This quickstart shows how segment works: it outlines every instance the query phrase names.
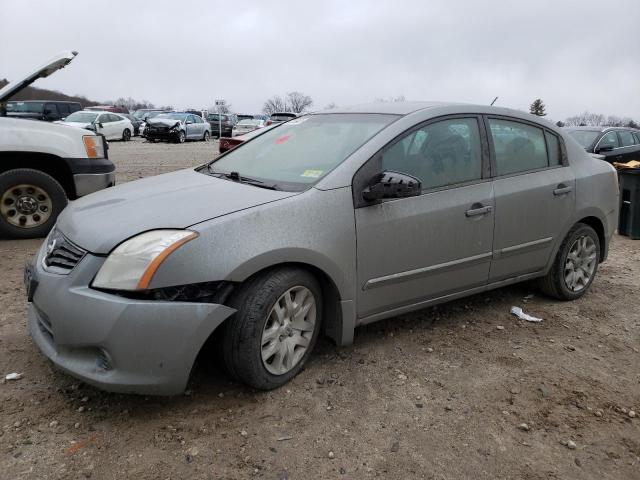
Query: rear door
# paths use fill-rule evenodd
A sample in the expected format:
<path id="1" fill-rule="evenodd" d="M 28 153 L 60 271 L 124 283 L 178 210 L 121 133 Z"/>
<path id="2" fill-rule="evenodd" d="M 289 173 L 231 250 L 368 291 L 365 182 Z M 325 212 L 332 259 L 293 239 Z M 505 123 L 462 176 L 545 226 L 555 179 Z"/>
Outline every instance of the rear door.
<path id="1" fill-rule="evenodd" d="M 409 305 L 416 305 L 435 298 L 485 285 L 489 274 L 494 226 L 492 185 L 489 177 L 488 150 L 480 116 L 464 115 L 440 119 L 415 127 L 394 141 L 377 154 L 355 175 L 354 188 L 361 182 L 358 177 L 387 170 L 409 174 L 422 180 L 423 192 L 421 196 L 386 201 L 376 204 L 356 204 L 358 301 L 357 306 L 359 319 Z"/>
<path id="2" fill-rule="evenodd" d="M 545 268 L 555 245 L 562 241 L 561 237 L 571 220 L 575 204 L 575 177 L 567 162 L 561 139 L 553 133 L 536 124 L 517 119 L 490 116 L 486 118 L 487 130 L 489 134 L 494 178 L 495 208 L 495 232 L 493 246 L 493 258 L 490 275 L 490 283 L 517 276 L 540 271 Z"/>
<path id="3" fill-rule="evenodd" d="M 633 160 L 640 160 L 640 147 L 632 131 L 626 130 L 619 130 L 617 131 L 620 147 L 616 151 L 615 160 L 619 162 L 627 162 Z"/>

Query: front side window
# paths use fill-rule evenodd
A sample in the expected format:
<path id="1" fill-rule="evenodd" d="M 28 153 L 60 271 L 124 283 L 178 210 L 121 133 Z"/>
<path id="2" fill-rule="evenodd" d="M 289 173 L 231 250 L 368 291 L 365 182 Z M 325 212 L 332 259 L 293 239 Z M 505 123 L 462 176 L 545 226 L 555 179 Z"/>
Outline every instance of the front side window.
<path id="1" fill-rule="evenodd" d="M 33 113 L 42 113 L 44 110 L 44 102 L 8 102 L 6 108 L 8 112 Z"/>
<path id="2" fill-rule="evenodd" d="M 49 103 L 51 104 L 46 104 L 45 111 L 45 115 L 52 117 L 58 118 L 59 116 L 57 105 L 55 104 Z"/>
<path id="3" fill-rule="evenodd" d="M 630 146 L 634 145 L 636 143 L 634 138 L 632 132 L 623 130 L 619 130 L 618 133 L 620 138 L 621 144 L 622 147 Z"/>
<path id="4" fill-rule="evenodd" d="M 598 143 L 599 148 L 605 147 L 609 147 L 616 148 L 620 146 L 617 135 L 615 131 L 610 131 L 603 136 Z"/>
<path id="5" fill-rule="evenodd" d="M 494 146 L 497 175 L 505 175 L 544 168 L 548 166 L 547 152 L 544 131 L 540 128 L 517 122 L 498 119 L 489 119 L 490 131 Z"/>
<path id="6" fill-rule="evenodd" d="M 242 144 L 211 163 L 208 170 L 202 170 L 203 173 L 224 174 L 236 172 L 242 177 L 257 179 L 265 183 L 274 184 L 281 189 L 296 191 L 302 191 L 325 176 L 383 128 L 396 119 L 397 115 L 373 114 L 317 114 L 298 118 L 290 122 L 267 131 L 248 142 Z"/>
<path id="7" fill-rule="evenodd" d="M 383 152 L 382 161 L 382 170 L 390 170 L 411 175 L 421 180 L 423 190 L 468 182 L 482 178 L 482 161 L 480 137 L 478 123 L 474 117 L 439 121 L 425 126 L 406 135 L 390 146 Z"/>

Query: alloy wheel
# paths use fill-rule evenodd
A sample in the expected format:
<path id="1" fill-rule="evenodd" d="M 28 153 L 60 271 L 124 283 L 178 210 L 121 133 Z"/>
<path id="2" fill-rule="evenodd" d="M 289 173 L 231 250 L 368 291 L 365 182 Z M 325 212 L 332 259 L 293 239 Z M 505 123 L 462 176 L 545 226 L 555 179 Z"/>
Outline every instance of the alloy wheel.
<path id="1" fill-rule="evenodd" d="M 308 288 L 301 286 L 296 286 L 287 290 L 275 303 L 271 309 L 262 333 L 261 344 L 261 355 L 263 364 L 267 371 L 274 375 L 281 375 L 285 374 L 294 368 L 304 356 L 311 342 L 315 328 L 316 318 L 316 301 L 314 295 Z"/>
<path id="2" fill-rule="evenodd" d="M 0 215 L 11 225 L 21 228 L 32 228 L 41 225 L 47 221 L 51 215 L 53 204 L 50 196 L 44 189 L 30 184 L 20 184 L 7 189 L 2 195 L 0 199 Z"/>
<path id="3" fill-rule="evenodd" d="M 579 292 L 588 286 L 595 272 L 597 259 L 596 245 L 593 239 L 589 235 L 584 235 L 577 238 L 570 247 L 566 258 L 564 272 L 564 277 L 567 288 L 573 292 Z"/>

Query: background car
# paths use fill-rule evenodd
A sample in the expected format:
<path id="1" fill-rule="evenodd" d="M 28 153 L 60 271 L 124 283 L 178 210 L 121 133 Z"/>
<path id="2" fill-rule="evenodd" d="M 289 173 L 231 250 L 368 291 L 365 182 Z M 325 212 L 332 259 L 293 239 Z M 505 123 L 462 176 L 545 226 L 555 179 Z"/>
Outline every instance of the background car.
<path id="1" fill-rule="evenodd" d="M 232 129 L 232 137 L 245 134 L 257 129 L 263 128 L 266 124 L 266 122 L 262 120 L 256 119 L 243 119 L 238 122 Z"/>
<path id="2" fill-rule="evenodd" d="M 104 135 L 107 140 L 118 140 L 129 141 L 133 133 L 134 128 L 130 120 L 119 114 L 110 112 L 92 111 L 85 110 L 72 113 L 63 121 L 55 122 L 57 123 L 91 130 L 97 133 Z"/>
<path id="3" fill-rule="evenodd" d="M 143 123 L 144 122 L 140 119 L 131 114 L 120 114 L 124 117 L 128 119 L 132 124 L 134 130 L 133 132 L 133 136 L 139 136 L 140 134 L 140 128 Z"/>
<path id="4" fill-rule="evenodd" d="M 631 160 L 640 160 L 640 130 L 621 127 L 571 127 L 566 129 L 569 133 L 587 152 L 602 155 L 606 161 L 611 163 L 616 162 L 620 162 L 625 163 Z"/>
<path id="5" fill-rule="evenodd" d="M 69 114 L 83 109 L 79 102 L 57 101 L 50 101 L 30 100 L 28 101 L 11 101 L 6 104 L 7 117 L 34 119 L 46 121 L 56 121 L 66 118 Z"/>
<path id="6" fill-rule="evenodd" d="M 255 118 L 254 115 L 242 114 L 236 114 L 238 121 L 249 119 L 253 119 Z"/>
<path id="7" fill-rule="evenodd" d="M 209 123 L 204 121 L 200 116 L 184 112 L 173 112 L 169 113 L 163 113 L 147 119 L 146 125 L 144 131 L 144 136 L 151 142 L 158 140 L 174 141 L 178 143 L 183 143 L 187 140 L 197 140 L 208 141 L 211 136 L 211 131 Z"/>
<path id="8" fill-rule="evenodd" d="M 242 143 L 249 140 L 274 127 L 276 125 L 254 130 L 246 134 L 241 135 L 233 137 L 224 137 L 220 138 L 219 145 L 219 153 L 221 154 L 236 147 L 237 146 Z"/>
<path id="9" fill-rule="evenodd" d="M 128 115 L 129 111 L 126 108 L 114 105 L 100 105 L 96 106 L 86 107 L 85 110 L 96 111 L 105 111 L 115 113 L 127 113 Z"/>
<path id="10" fill-rule="evenodd" d="M 270 125 L 285 122 L 297 117 L 298 115 L 294 113 L 290 112 L 278 112 L 271 114 L 269 118 L 265 124 Z"/>
<path id="11" fill-rule="evenodd" d="M 214 138 L 218 138 L 220 136 L 224 136 L 228 137 L 232 136 L 232 131 L 233 127 L 238 121 L 237 116 L 233 114 L 223 114 L 211 113 L 206 116 L 211 128 L 211 133 Z"/>

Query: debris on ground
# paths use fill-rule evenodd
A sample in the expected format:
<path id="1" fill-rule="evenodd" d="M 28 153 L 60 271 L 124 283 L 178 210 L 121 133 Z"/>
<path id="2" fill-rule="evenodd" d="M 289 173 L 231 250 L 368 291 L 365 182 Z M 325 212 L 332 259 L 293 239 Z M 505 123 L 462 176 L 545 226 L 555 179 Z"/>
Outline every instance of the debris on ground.
<path id="1" fill-rule="evenodd" d="M 519 319 L 524 320 L 529 322 L 538 323 L 542 322 L 542 319 L 527 314 L 523 312 L 522 308 L 514 306 L 512 306 L 511 311 L 511 313 L 518 317 Z"/>
<path id="2" fill-rule="evenodd" d="M 16 381 L 21 379 L 22 377 L 23 379 L 23 375 L 22 373 L 18 373 L 12 372 L 14 373 L 7 374 L 5 378 L 5 380 L 10 381 Z"/>

